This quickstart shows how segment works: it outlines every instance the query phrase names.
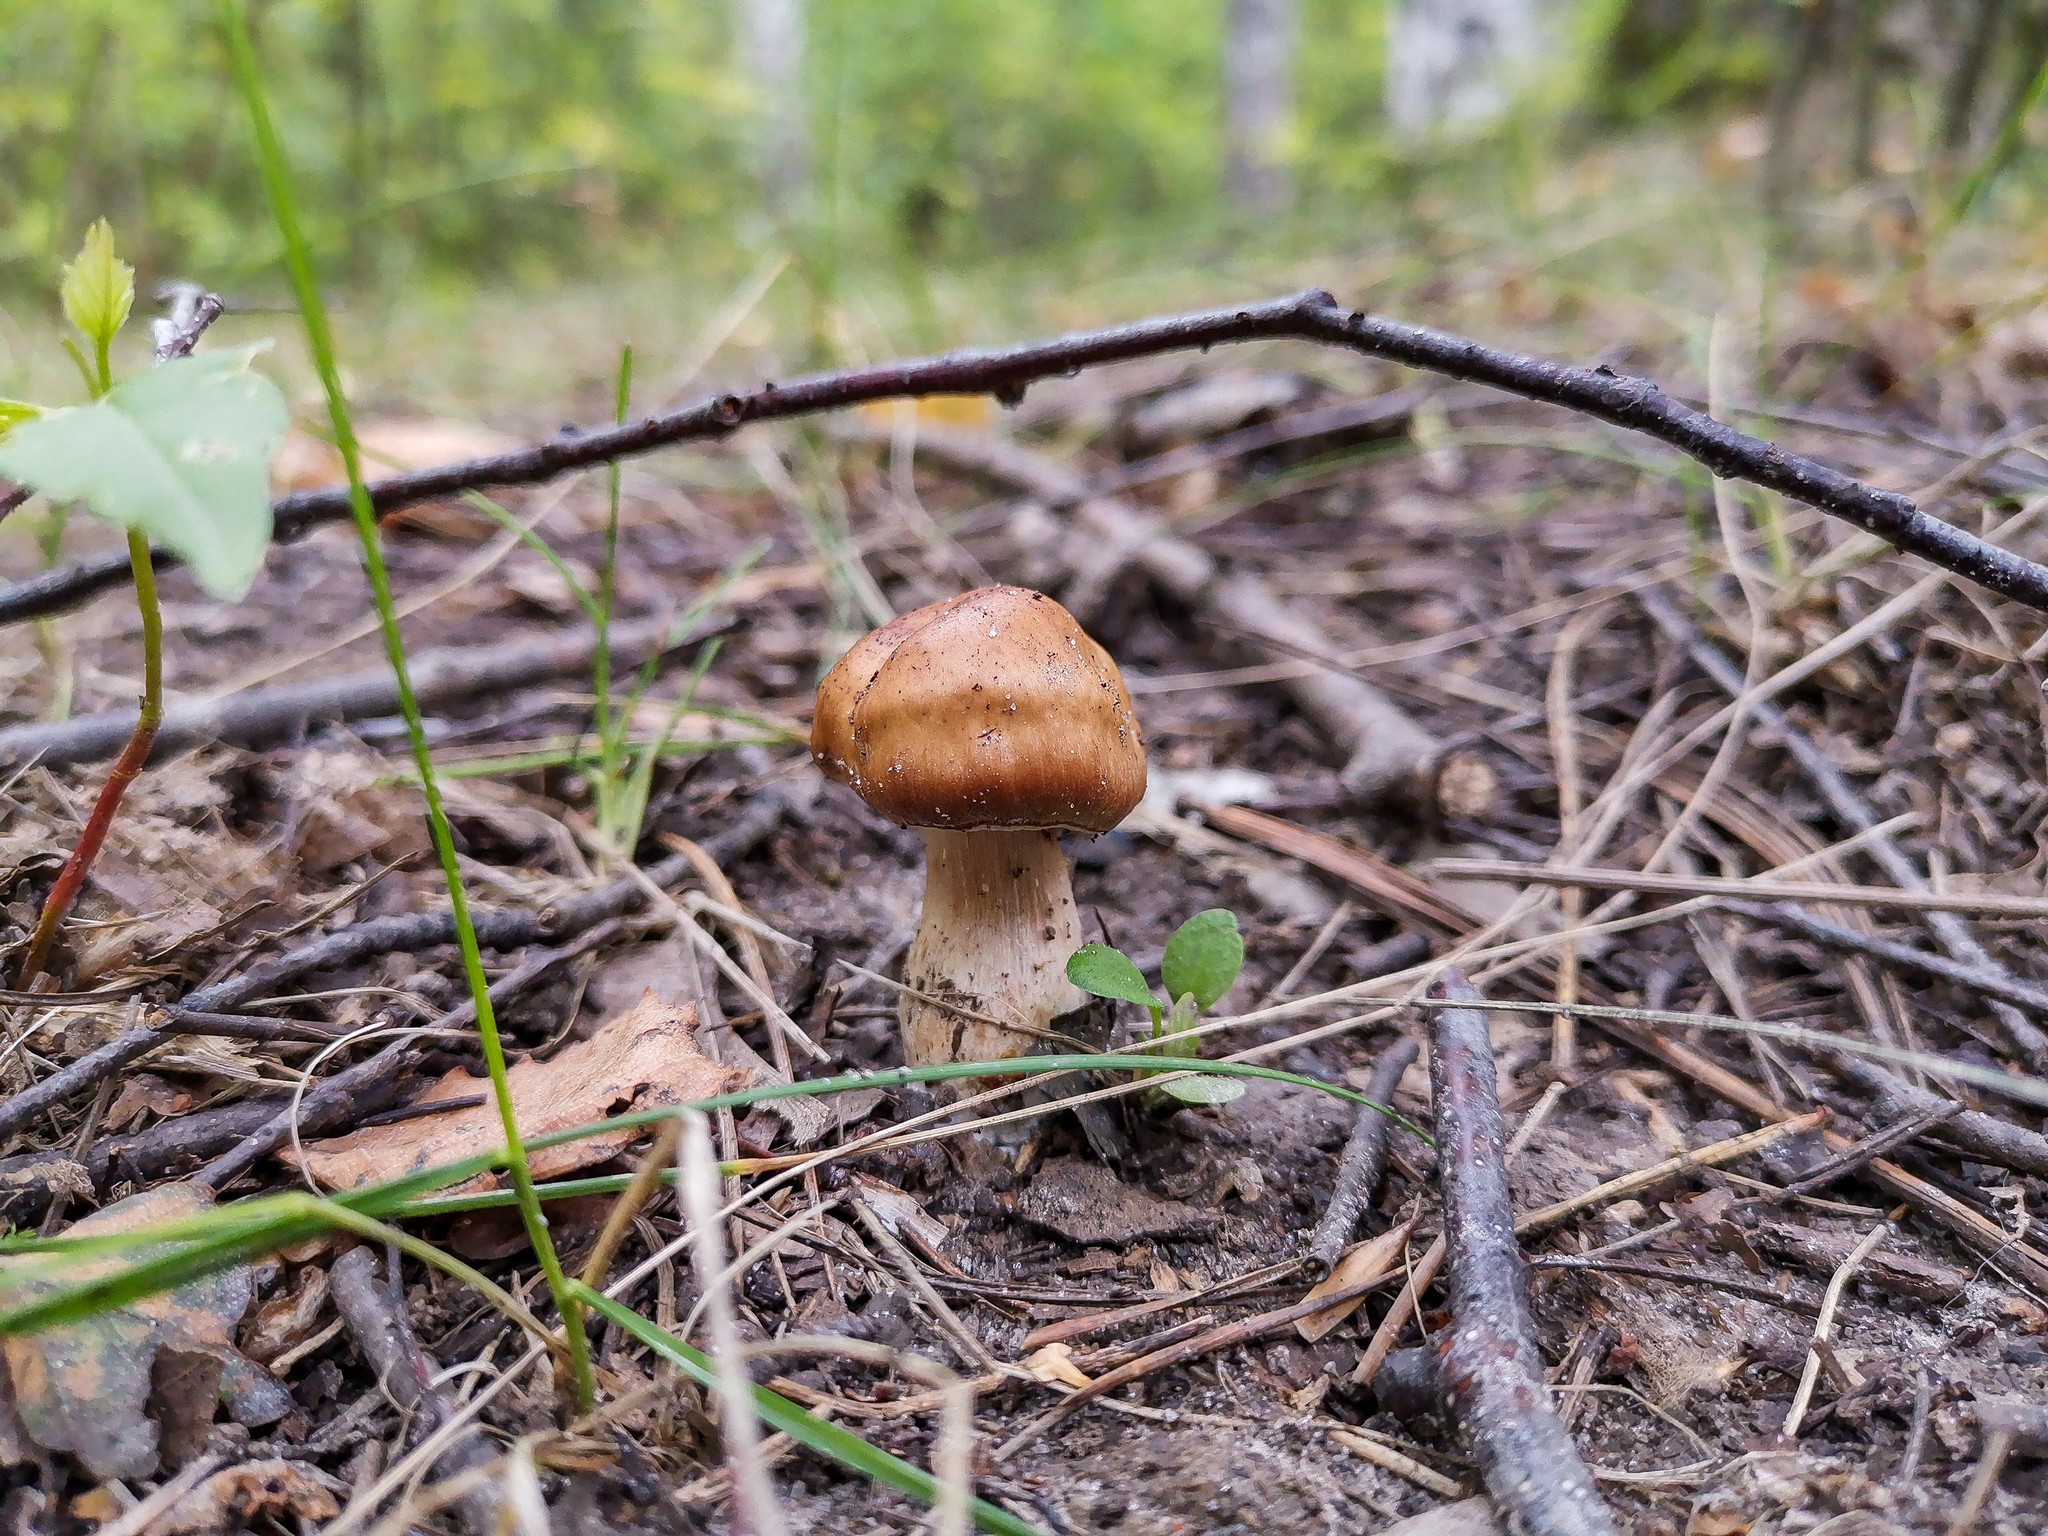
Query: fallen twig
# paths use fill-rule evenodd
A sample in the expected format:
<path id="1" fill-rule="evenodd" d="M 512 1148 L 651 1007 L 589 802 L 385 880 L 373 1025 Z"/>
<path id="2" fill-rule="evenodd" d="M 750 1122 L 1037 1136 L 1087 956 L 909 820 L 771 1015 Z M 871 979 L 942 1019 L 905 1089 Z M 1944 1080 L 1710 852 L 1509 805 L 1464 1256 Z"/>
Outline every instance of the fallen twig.
<path id="1" fill-rule="evenodd" d="M 1328 1274 L 1351 1237 L 1359 1216 L 1376 1196 L 1386 1170 L 1390 1118 L 1378 1107 L 1361 1105 L 1340 1165 L 1328 1205 L 1310 1240 L 1307 1269 L 1316 1279 Z M 1386 1049 L 1376 1061 L 1364 1092 L 1378 1106 L 1389 1105 L 1403 1074 L 1419 1053 L 1418 1042 L 1404 1036 Z"/>
<path id="2" fill-rule="evenodd" d="M 1724 909 L 1795 934 L 1834 951 L 1865 955 L 1884 963 L 1958 985 L 2048 1018 L 2048 992 L 2011 977 L 1999 970 L 1969 965 L 1876 936 L 1863 934 L 1816 917 L 1791 903 L 1731 901 L 1723 903 Z M 2025 1029 L 2033 1038 L 2004 1041 L 2014 1046 L 2029 1066 L 2038 1070 L 2048 1065 L 2048 1039 L 2031 1023 Z"/>
<path id="3" fill-rule="evenodd" d="M 455 1403 L 434 1380 L 436 1372 L 414 1334 L 402 1306 L 403 1291 L 394 1277 L 383 1277 L 374 1250 L 358 1246 L 339 1256 L 329 1270 L 334 1305 L 381 1387 L 402 1411 L 418 1414 L 430 1430 L 453 1418 Z M 473 1432 L 455 1441 L 433 1464 L 439 1477 L 454 1477 L 494 1460 L 489 1443 L 480 1433 Z M 455 1504 L 463 1526 L 481 1536 L 496 1530 L 500 1499 L 494 1487 L 487 1482 Z"/>
<path id="4" fill-rule="evenodd" d="M 1812 1343 L 1809 1347 L 1799 1383 L 1780 1432 L 1781 1441 L 1795 1440 L 1822 1370 L 1824 1355 L 1831 1347 L 1828 1341 L 1836 1311 L 1849 1281 L 1863 1262 L 1892 1231 L 1894 1222 L 1905 1213 L 1901 1206 L 1871 1230 L 1847 1256 L 1831 1277 L 1823 1297 Z"/>
<path id="5" fill-rule="evenodd" d="M 1332 1427 L 1328 1432 L 1331 1440 L 1359 1457 L 1444 1499 L 1457 1499 L 1466 1491 L 1459 1483 L 1361 1431 L 1347 1427 Z"/>
<path id="6" fill-rule="evenodd" d="M 1443 857 L 1429 861 L 1430 872 L 1449 879 L 1504 879 L 1552 887 L 1631 892 L 1646 895 L 1757 899 L 1779 897 L 1818 904 L 1908 911 L 1923 915 L 1973 915 L 2025 920 L 2048 919 L 2048 898 L 1968 891 L 1937 892 L 1804 879 L 1784 880 L 1769 872 L 1754 876 L 1687 875 L 1579 865 L 1560 865 L 1490 858 Z M 1868 837 L 1858 847 L 1875 848 L 1878 839 Z"/>
<path id="7" fill-rule="evenodd" d="M 1959 1107 L 1960 1111 L 1947 1118 L 1939 1127 L 1940 1139 L 1981 1161 L 2048 1178 L 2048 1136 L 1986 1113 Z M 1875 1063 L 1848 1055 L 1828 1060 L 1827 1068 L 1873 1099 L 1873 1113 L 1884 1119 L 1926 1115 L 1954 1103 L 1888 1072 Z"/>
<path id="8" fill-rule="evenodd" d="M 1854 1173 L 1870 1161 L 1912 1141 L 1962 1112 L 1962 1106 L 1952 1101 L 1936 1101 L 1928 1108 L 1909 1119 L 1882 1129 L 1864 1138 L 1785 1187 L 1771 1198 L 1772 1203 L 1785 1203 L 1816 1192 Z M 1781 1128 L 1793 1124 L 1781 1121 Z"/>
<path id="9" fill-rule="evenodd" d="M 1486 1014 L 1452 1005 L 1436 1011 L 1431 1023 L 1431 1065 L 1450 1283 L 1451 1323 L 1440 1344 L 1444 1388 L 1496 1504 L 1512 1527 L 1540 1536 L 1604 1536 L 1615 1530 L 1595 1486 L 1549 1399 L 1527 1300 L 1523 1263 L 1514 1228 L 1504 1160 L 1505 1144 Z M 1431 991 L 1454 1005 L 1480 995 L 1457 971 L 1447 972 Z"/>
<path id="10" fill-rule="evenodd" d="M 297 738 L 318 725 L 388 716 L 398 711 L 397 687 L 388 665 L 339 676 L 253 688 L 221 698 L 169 702 L 155 739 L 153 757 L 212 741 L 252 749 Z M 435 708 L 487 693 L 507 692 L 547 679 L 587 672 L 598 641 L 593 634 L 572 633 L 535 640 L 419 653 L 412 665 L 413 686 L 423 708 Z M 0 767 L 35 762 L 51 768 L 101 758 L 118 751 L 134 729 L 134 710 L 126 709 L 0 729 Z M 698 643 L 712 632 L 705 626 L 678 636 L 666 619 L 619 626 L 610 633 L 615 664 L 629 669 L 655 654 Z"/>
<path id="11" fill-rule="evenodd" d="M 1034 381 L 1101 364 L 1164 352 L 1259 340 L 1299 339 L 1337 346 L 1558 406 L 1664 441 L 1726 479 L 1747 480 L 1852 523 L 1898 548 L 2040 611 L 2048 611 L 2048 570 L 1921 511 L 1909 498 L 1852 479 L 1830 467 L 1737 431 L 1665 394 L 1652 383 L 1613 372 L 1555 364 L 1446 333 L 1346 310 L 1324 291 L 1312 290 L 1285 298 L 1150 320 L 1013 347 L 962 351 L 930 358 L 811 376 L 700 401 L 683 409 L 610 428 L 569 432 L 507 454 L 382 479 L 368 487 L 373 506 L 382 513 L 474 488 L 527 484 L 679 442 L 722 436 L 750 422 L 780 420 L 882 399 L 941 394 L 989 394 L 1013 402 Z M 0 591 L 0 624 L 59 612 L 120 581 L 126 562 L 96 561 L 49 573 Z M 284 537 L 349 515 L 347 490 L 339 488 L 284 498 L 275 509 Z"/>
<path id="12" fill-rule="evenodd" d="M 1107 1392 L 1164 1369 L 1223 1350 L 1239 1347 L 1371 1292 L 1395 1277 L 1390 1273 L 1368 1281 L 1225 1324 L 1151 1352 L 1103 1374 L 1060 1401 L 1052 1410 L 1026 1426 L 996 1452 L 996 1460 L 1002 1460 L 1083 1405 Z"/>
<path id="13" fill-rule="evenodd" d="M 1808 1295 L 1777 1289 L 1770 1282 L 1698 1269 L 1679 1269 L 1637 1261 L 1611 1259 L 1592 1255 L 1550 1254 L 1530 1260 L 1530 1268 L 1616 1274 L 1674 1284 L 1706 1287 L 1726 1294 L 1739 1295 L 1775 1307 L 1817 1316 L 1821 1306 Z"/>

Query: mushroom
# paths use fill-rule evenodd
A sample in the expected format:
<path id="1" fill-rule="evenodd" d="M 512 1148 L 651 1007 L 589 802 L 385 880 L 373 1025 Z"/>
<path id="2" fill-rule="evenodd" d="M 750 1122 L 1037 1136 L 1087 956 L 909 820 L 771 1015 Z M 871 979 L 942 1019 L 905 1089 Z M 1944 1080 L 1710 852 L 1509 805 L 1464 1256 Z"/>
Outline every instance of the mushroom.
<path id="1" fill-rule="evenodd" d="M 1058 602 L 1036 591 L 1001 585 L 980 588 L 900 616 L 858 640 L 819 685 L 811 746 L 817 765 L 897 824 L 925 830 L 927 865 L 921 919 L 906 959 L 900 1013 L 906 1060 L 913 1065 L 1007 1058 L 1022 1054 L 1083 997 L 1066 978 L 1065 961 L 1083 942 L 1060 830 L 1100 833 L 1114 827 L 1142 798 L 1147 777 L 1141 732 L 1118 667 Z"/>

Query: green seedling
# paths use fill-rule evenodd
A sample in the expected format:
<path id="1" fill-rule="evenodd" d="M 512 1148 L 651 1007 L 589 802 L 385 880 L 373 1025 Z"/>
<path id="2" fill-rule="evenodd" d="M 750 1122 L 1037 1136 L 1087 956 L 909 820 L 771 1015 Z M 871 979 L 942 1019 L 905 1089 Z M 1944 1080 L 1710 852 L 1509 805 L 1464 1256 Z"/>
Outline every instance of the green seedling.
<path id="1" fill-rule="evenodd" d="M 599 841 L 617 858 L 629 861 L 641 838 L 656 764 L 674 752 L 715 750 L 722 743 L 678 744 L 673 732 L 696 703 L 696 693 L 722 643 L 714 637 L 700 648 L 685 683 L 653 738 L 636 742 L 630 733 L 634 717 L 664 658 L 660 649 L 644 661 L 623 700 L 615 695 L 611 640 L 616 575 L 619 486 L 615 460 L 608 475 L 609 505 L 605 551 L 598 592 L 593 594 L 562 555 L 534 528 L 518 520 L 506 507 L 479 492 L 465 492 L 465 500 L 549 564 L 598 633 L 592 666 L 594 747 L 586 752 L 580 738 L 568 749 L 507 759 L 506 773 L 573 761 L 585 769 L 591 791 L 593 822 Z M 765 543 L 747 552 L 726 571 L 716 585 L 674 620 L 672 632 L 686 636 L 766 549 Z M 631 349 L 626 350 L 619 375 L 619 416 L 623 420 L 630 383 Z M 448 771 L 453 776 L 477 776 L 476 766 Z M 779 732 L 764 739 L 775 745 L 787 739 Z M 727 713 L 706 707 L 703 714 Z"/>
<path id="2" fill-rule="evenodd" d="M 88 403 L 66 408 L 0 401 L 0 474 L 40 494 L 56 509 L 75 505 L 125 529 L 141 625 L 144 676 L 136 726 L 104 784 L 71 855 L 53 884 L 29 940 L 15 985 L 25 990 L 46 968 L 61 928 L 117 816 L 125 792 L 147 762 L 163 714 L 163 631 L 153 569 L 152 541 L 182 558 L 211 597 L 230 600 L 242 597 L 255 578 L 272 535 L 267 468 L 290 420 L 281 394 L 250 366 L 260 347 L 172 358 L 117 384 L 111 350 L 134 305 L 133 269 L 117 257 L 111 228 L 103 219 L 93 225 L 59 285 L 63 312 L 77 334 L 64 342 L 84 381 Z"/>
<path id="3" fill-rule="evenodd" d="M 1186 1059 L 1198 1056 L 1199 1042 L 1189 1032 L 1235 982 L 1243 965 L 1244 942 L 1234 913 L 1217 907 L 1197 913 L 1182 924 L 1169 939 L 1160 967 L 1165 1000 L 1156 997 L 1136 964 L 1120 950 L 1104 944 L 1085 945 L 1069 959 L 1066 970 L 1069 981 L 1094 996 L 1132 1003 L 1150 1012 L 1154 1043 L 1150 1054 Z M 1161 1085 L 1161 1091 L 1183 1103 L 1217 1105 L 1235 1100 L 1246 1092 L 1242 1081 L 1219 1077 L 1176 1078 Z"/>

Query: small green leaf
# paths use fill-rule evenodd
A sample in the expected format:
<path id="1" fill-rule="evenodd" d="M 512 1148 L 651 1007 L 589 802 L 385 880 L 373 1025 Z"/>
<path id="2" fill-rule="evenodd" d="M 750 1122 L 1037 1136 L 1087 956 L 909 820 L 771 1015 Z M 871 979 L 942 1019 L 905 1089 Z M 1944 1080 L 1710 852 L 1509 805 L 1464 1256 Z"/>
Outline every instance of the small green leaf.
<path id="1" fill-rule="evenodd" d="M 0 398 L 0 439 L 4 439 L 11 430 L 24 422 L 37 419 L 48 413 L 43 408 L 28 402 Z"/>
<path id="2" fill-rule="evenodd" d="M 1079 950 L 1068 960 L 1066 975 L 1074 985 L 1095 996 L 1130 1002 L 1150 1009 L 1156 1021 L 1161 1008 L 1136 965 L 1119 950 L 1103 944 L 1089 944 Z"/>
<path id="3" fill-rule="evenodd" d="M 257 347 L 169 361 L 125 381 L 91 405 L 54 412 L 15 427 L 0 445 L 0 473 L 44 494 L 52 502 L 79 502 L 104 519 L 142 532 L 186 561 L 210 596 L 239 598 L 253 582 L 272 534 L 267 468 L 290 418 L 275 385 L 248 367 Z"/>
<path id="4" fill-rule="evenodd" d="M 134 268 L 115 257 L 113 233 L 104 217 L 89 227 L 77 257 L 64 268 L 59 293 L 66 317 L 93 345 L 102 354 L 128 318 L 134 298 Z"/>
<path id="5" fill-rule="evenodd" d="M 1185 1103 L 1196 1105 L 1215 1105 L 1233 1102 L 1244 1095 L 1247 1089 L 1241 1080 L 1222 1077 L 1187 1077 L 1168 1081 L 1159 1085 L 1159 1090 Z"/>
<path id="6" fill-rule="evenodd" d="M 1177 999 L 1155 1030 L 1155 1039 L 1159 1042 L 1156 1053 L 1191 1058 L 1199 1054 L 1199 1040 L 1186 1034 L 1200 1021 L 1201 1008 L 1192 995 L 1184 994 Z"/>
<path id="7" fill-rule="evenodd" d="M 1218 908 L 1199 912 L 1182 924 L 1168 941 L 1162 963 L 1162 978 L 1170 997 L 1192 995 L 1200 1009 L 1209 1009 L 1228 991 L 1242 969 L 1244 946 L 1234 913 Z"/>

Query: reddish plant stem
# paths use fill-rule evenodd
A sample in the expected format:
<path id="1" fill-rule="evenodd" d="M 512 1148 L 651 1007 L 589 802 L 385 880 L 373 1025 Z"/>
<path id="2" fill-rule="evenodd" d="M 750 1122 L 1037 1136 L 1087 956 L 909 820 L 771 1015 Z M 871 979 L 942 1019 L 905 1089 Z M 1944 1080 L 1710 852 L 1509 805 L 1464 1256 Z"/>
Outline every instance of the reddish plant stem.
<path id="1" fill-rule="evenodd" d="M 129 530 L 128 545 L 142 627 L 144 654 L 144 683 L 135 730 L 111 769 L 76 845 L 49 892 L 33 932 L 15 985 L 25 991 L 45 970 L 61 925 L 73 906 L 117 816 L 126 791 L 147 762 L 163 717 L 162 662 L 163 630 L 149 543 L 141 531 Z"/>

